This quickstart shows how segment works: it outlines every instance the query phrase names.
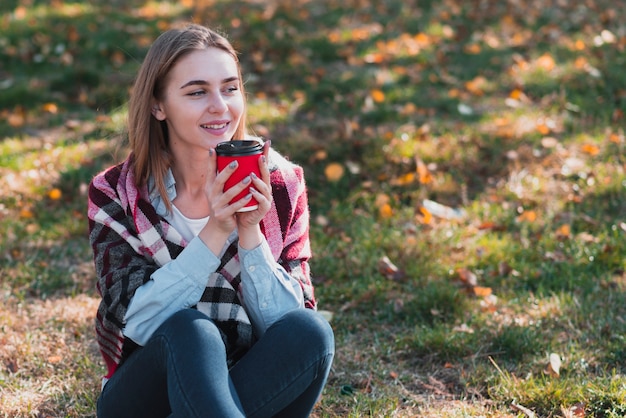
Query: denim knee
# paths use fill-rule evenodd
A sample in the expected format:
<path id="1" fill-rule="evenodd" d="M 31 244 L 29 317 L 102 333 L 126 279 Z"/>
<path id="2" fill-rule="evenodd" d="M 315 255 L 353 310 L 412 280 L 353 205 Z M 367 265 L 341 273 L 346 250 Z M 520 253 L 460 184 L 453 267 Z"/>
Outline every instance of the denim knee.
<path id="1" fill-rule="evenodd" d="M 215 341 L 219 345 L 223 345 L 223 341 L 219 329 L 211 319 L 203 313 L 195 309 L 188 308 L 178 311 L 168 318 L 154 333 L 153 338 L 159 336 L 164 336 L 169 342 L 184 341 L 188 343 L 194 340 L 202 340 L 204 344 L 209 340 Z"/>
<path id="2" fill-rule="evenodd" d="M 316 311 L 309 309 L 298 309 L 289 312 L 282 317 L 278 322 L 288 324 L 292 338 L 295 342 L 299 340 L 308 345 L 312 342 L 316 342 L 325 350 L 327 354 L 334 354 L 335 348 L 334 333 L 330 324 L 323 316 Z"/>

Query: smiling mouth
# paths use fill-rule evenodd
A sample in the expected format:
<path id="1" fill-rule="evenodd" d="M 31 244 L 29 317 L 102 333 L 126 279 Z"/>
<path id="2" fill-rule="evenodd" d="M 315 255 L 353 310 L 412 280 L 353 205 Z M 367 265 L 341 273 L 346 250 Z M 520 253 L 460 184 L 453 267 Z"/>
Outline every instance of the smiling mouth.
<path id="1" fill-rule="evenodd" d="M 226 123 L 215 124 L 203 125 L 200 126 L 205 129 L 209 129 L 216 130 L 225 128 L 228 124 L 228 122 L 224 122 Z"/>

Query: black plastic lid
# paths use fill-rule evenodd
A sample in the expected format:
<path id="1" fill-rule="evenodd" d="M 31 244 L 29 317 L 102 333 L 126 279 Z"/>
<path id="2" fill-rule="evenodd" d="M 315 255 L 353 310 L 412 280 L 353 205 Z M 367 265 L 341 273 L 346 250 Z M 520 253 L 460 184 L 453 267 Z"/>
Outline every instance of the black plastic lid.
<path id="1" fill-rule="evenodd" d="M 262 152 L 263 146 L 261 142 L 254 140 L 232 140 L 230 141 L 222 142 L 217 145 L 216 150 L 216 154 L 223 156 L 239 156 L 254 155 Z"/>

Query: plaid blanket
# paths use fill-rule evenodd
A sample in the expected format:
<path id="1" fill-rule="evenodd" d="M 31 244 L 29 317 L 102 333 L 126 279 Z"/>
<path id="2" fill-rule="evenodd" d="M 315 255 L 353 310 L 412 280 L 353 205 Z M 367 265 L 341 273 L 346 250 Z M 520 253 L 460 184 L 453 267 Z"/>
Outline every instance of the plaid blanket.
<path id="1" fill-rule="evenodd" d="M 111 377 L 124 356 L 125 337 L 122 332 L 126 311 L 136 289 L 149 280 L 153 272 L 178 256 L 187 244 L 180 234 L 163 218 L 159 216 L 150 202 L 147 187 L 136 188 L 132 168 L 133 160 L 131 155 L 127 160 L 98 174 L 90 183 L 88 204 L 89 238 L 93 251 L 98 291 L 102 298 L 97 313 L 95 324 L 97 341 L 107 367 L 106 379 Z M 316 309 L 308 262 L 311 254 L 309 238 L 309 216 L 306 188 L 302 169 L 271 150 L 269 159 L 273 199 L 272 207 L 261 222 L 261 229 L 267 240 L 275 260 L 291 275 L 301 282 L 306 308 Z M 196 308 L 211 317 L 221 330 L 231 365 L 254 343 L 253 329 L 239 298 L 240 268 L 237 236 L 233 234 L 219 255 L 221 262 L 217 272 L 207 272 L 207 286 Z"/>

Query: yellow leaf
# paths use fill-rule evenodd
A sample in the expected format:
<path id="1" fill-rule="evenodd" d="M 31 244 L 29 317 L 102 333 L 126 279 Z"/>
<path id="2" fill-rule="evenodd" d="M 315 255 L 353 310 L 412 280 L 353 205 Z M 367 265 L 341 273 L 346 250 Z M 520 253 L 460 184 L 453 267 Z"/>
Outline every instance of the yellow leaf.
<path id="1" fill-rule="evenodd" d="M 48 197 L 52 200 L 58 200 L 61 198 L 62 194 L 61 190 L 57 188 L 54 188 L 48 192 Z"/>
<path id="2" fill-rule="evenodd" d="M 374 102 L 379 103 L 383 102 L 385 99 L 385 94 L 382 90 L 378 89 L 375 89 L 370 92 L 371 96 L 374 101 Z"/>
<path id="3" fill-rule="evenodd" d="M 338 163 L 331 163 L 326 166 L 324 173 L 325 172 L 326 179 L 332 182 L 335 182 L 339 180 L 343 177 L 344 173 L 344 169 L 342 165 Z"/>

